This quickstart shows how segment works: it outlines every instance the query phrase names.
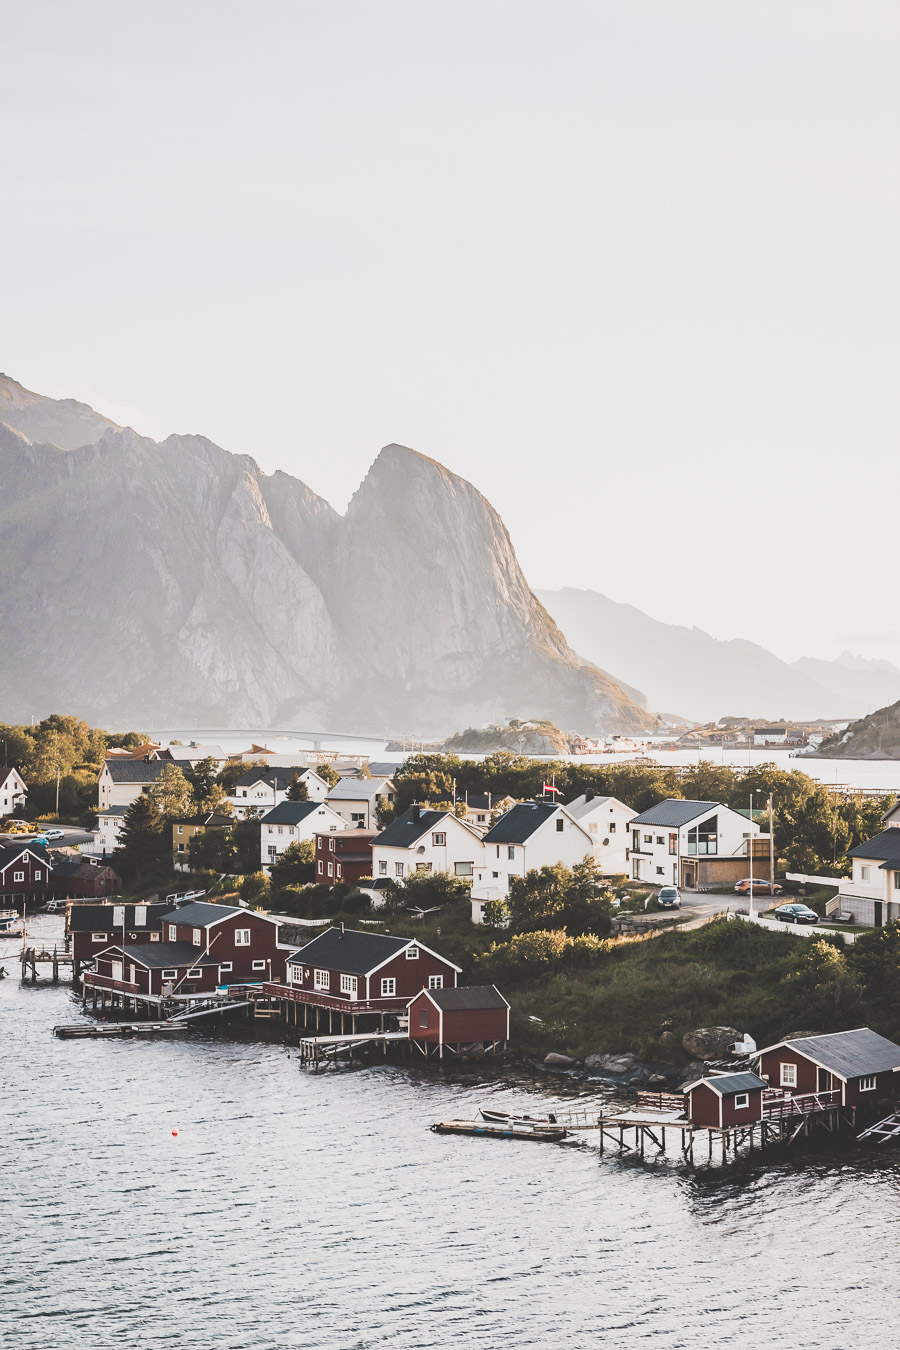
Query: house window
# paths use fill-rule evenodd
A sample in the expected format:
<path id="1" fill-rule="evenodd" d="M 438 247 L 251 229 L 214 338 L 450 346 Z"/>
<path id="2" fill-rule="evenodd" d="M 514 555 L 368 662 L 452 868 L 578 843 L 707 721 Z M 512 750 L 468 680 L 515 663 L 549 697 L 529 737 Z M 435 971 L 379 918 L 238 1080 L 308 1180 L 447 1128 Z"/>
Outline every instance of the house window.
<path id="1" fill-rule="evenodd" d="M 342 994 L 346 994 L 354 998 L 357 996 L 357 977 L 346 974 L 341 974 L 340 986 Z"/>
<path id="2" fill-rule="evenodd" d="M 278 835 L 282 835 L 283 833 L 283 827 L 278 825 L 277 830 Z"/>
<path id="3" fill-rule="evenodd" d="M 179 853 L 183 853 L 184 851 L 184 844 L 182 843 L 178 843 L 177 848 L 177 852 Z"/>
<path id="4" fill-rule="evenodd" d="M 515 846 L 508 846 L 508 860 L 514 860 L 515 856 Z"/>
<path id="5" fill-rule="evenodd" d="M 418 946 L 412 945 L 406 949 L 405 956 L 406 960 L 415 960 L 419 959 L 420 952 Z"/>
<path id="6" fill-rule="evenodd" d="M 146 926 L 146 918 L 147 910 L 145 905 L 138 905 L 134 907 L 134 915 L 133 920 L 135 927 L 139 927 Z"/>
<path id="7" fill-rule="evenodd" d="M 195 979 L 201 977 L 202 973 L 201 969 L 197 969 L 189 970 L 187 974 L 187 978 Z"/>
<path id="8" fill-rule="evenodd" d="M 404 874 L 404 864 L 401 862 L 397 862 L 395 865 L 395 875 L 401 878 Z"/>
<path id="9" fill-rule="evenodd" d="M 252 970 L 257 971 L 264 971 L 266 968 L 266 961 L 262 959 L 258 959 L 252 961 Z"/>
<path id="10" fill-rule="evenodd" d="M 894 872 L 893 876 L 894 882 L 894 886 L 896 889 L 900 889 L 900 872 Z"/>
<path id="11" fill-rule="evenodd" d="M 780 1063 L 780 1087 L 796 1087 L 797 1083 L 797 1066 L 792 1063 Z"/>
<path id="12" fill-rule="evenodd" d="M 104 942 L 108 940 L 108 935 L 104 932 L 96 932 L 91 934 L 91 938 L 92 942 Z"/>
<path id="13" fill-rule="evenodd" d="M 179 825 L 178 827 L 177 825 L 177 833 L 180 835 L 184 834 L 183 833 L 183 827 Z"/>
<path id="14" fill-rule="evenodd" d="M 330 975 L 329 970 L 315 969 L 314 974 L 314 986 L 316 990 L 328 990 L 330 986 Z"/>
<path id="15" fill-rule="evenodd" d="M 328 867 L 328 876 L 331 877 L 333 876 L 333 863 L 329 860 Z"/>
<path id="16" fill-rule="evenodd" d="M 321 875 L 324 873 L 324 865 L 321 859 L 320 859 L 317 866 L 318 874 Z"/>
<path id="17" fill-rule="evenodd" d="M 454 874 L 458 877 L 473 877 L 473 862 L 458 862 L 454 864 Z"/>
<path id="18" fill-rule="evenodd" d="M 177 930 L 176 925 L 172 924 L 168 924 L 169 941 L 174 943 L 177 939 Z"/>
<path id="19" fill-rule="evenodd" d="M 432 843 L 434 847 L 442 847 L 446 846 L 446 832 L 436 832 L 432 834 Z"/>
<path id="20" fill-rule="evenodd" d="M 382 997 L 391 997 L 396 995 L 396 979 L 392 977 L 388 978 L 382 978 L 381 983 L 381 993 Z"/>
<path id="21" fill-rule="evenodd" d="M 593 834 L 597 833 L 597 823 L 588 823 L 588 829 L 589 833 Z"/>
<path id="22" fill-rule="evenodd" d="M 151 932 L 149 936 L 151 942 L 160 942 L 160 934 L 157 932 Z"/>
<path id="23" fill-rule="evenodd" d="M 643 837 L 643 842 L 648 845 L 652 845 L 653 839 L 652 835 L 646 834 Z"/>
<path id="24" fill-rule="evenodd" d="M 433 868 L 432 863 L 416 863 L 416 873 L 431 873 Z"/>
<path id="25" fill-rule="evenodd" d="M 616 833 L 616 822 L 611 820 L 608 824 L 608 828 L 610 833 Z"/>
<path id="26" fill-rule="evenodd" d="M 42 873 L 40 869 L 35 869 L 34 874 L 34 880 L 42 880 Z"/>
<path id="27" fill-rule="evenodd" d="M 236 929 L 234 935 L 234 946 L 250 946 L 250 929 Z"/>
<path id="28" fill-rule="evenodd" d="M 328 842 L 329 851 L 334 852 L 335 848 L 335 842 L 334 838 L 330 838 Z"/>
<path id="29" fill-rule="evenodd" d="M 657 866 L 656 871 L 656 875 L 664 875 L 664 867 L 660 866 Z"/>
<path id="30" fill-rule="evenodd" d="M 876 1089 L 876 1076 L 865 1076 L 859 1079 L 859 1091 L 871 1091 Z"/>
<path id="31" fill-rule="evenodd" d="M 277 858 L 277 845 L 268 845 L 268 857 L 270 861 L 273 859 Z"/>
<path id="32" fill-rule="evenodd" d="M 860 879 L 864 882 L 868 882 L 870 878 L 870 870 L 869 866 L 861 866 L 860 871 Z M 896 878 L 896 872 L 895 874 L 895 880 Z"/>
<path id="33" fill-rule="evenodd" d="M 669 852 L 671 856 L 677 854 L 677 850 L 678 836 L 676 832 L 669 833 Z"/>
<path id="34" fill-rule="evenodd" d="M 358 824 L 365 824 L 365 817 L 364 813 L 351 813 L 351 822 Z"/>
<path id="35" fill-rule="evenodd" d="M 295 984 L 301 984 L 303 979 L 303 970 L 302 965 L 292 964 L 288 968 L 290 981 Z"/>
<path id="36" fill-rule="evenodd" d="M 163 969 L 161 973 L 161 978 L 164 980 L 169 980 L 176 979 L 178 974 L 177 969 Z"/>
<path id="37" fill-rule="evenodd" d="M 432 990 L 443 989 L 443 975 L 432 975 L 428 977 L 428 989 Z"/>
<path id="38" fill-rule="evenodd" d="M 224 973 L 230 973 L 233 968 L 232 962 L 228 961 L 228 962 L 220 962 L 220 971 Z"/>
<path id="39" fill-rule="evenodd" d="M 558 817 L 556 821 L 556 832 L 562 832 L 564 828 L 564 821 L 562 817 Z"/>
<path id="40" fill-rule="evenodd" d="M 192 931 L 192 944 L 195 946 L 202 946 L 202 930 L 198 928 L 194 928 Z"/>
<path id="41" fill-rule="evenodd" d="M 424 1007 L 420 1009 L 419 1016 L 419 1027 L 423 1029 L 428 1029 L 428 1009 Z"/>
<path id="42" fill-rule="evenodd" d="M 23 871 L 14 872 L 13 877 L 14 881 L 24 882 L 25 876 Z"/>
<path id="43" fill-rule="evenodd" d="M 737 1110 L 745 1109 L 749 1108 L 749 1093 L 744 1093 L 740 1094 L 736 1094 L 734 1098 L 734 1108 Z"/>
<path id="44" fill-rule="evenodd" d="M 386 861 L 379 861 L 379 875 L 387 875 L 388 866 Z"/>

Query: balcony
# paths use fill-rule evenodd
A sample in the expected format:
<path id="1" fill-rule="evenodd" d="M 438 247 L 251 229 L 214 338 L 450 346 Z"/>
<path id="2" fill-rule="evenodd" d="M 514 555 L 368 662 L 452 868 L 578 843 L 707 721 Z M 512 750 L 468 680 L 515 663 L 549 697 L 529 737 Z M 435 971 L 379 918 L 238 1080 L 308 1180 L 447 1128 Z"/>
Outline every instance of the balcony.
<path id="1" fill-rule="evenodd" d="M 114 990 L 128 994 L 138 994 L 142 992 L 141 987 L 136 984 L 119 980 L 93 972 L 87 971 L 82 977 L 84 985 L 98 988 Z"/>
<path id="2" fill-rule="evenodd" d="M 365 1000 L 353 1000 L 348 997 L 335 996 L 321 991 L 294 986 L 264 982 L 260 988 L 261 996 L 283 998 L 289 1001 L 341 1012 L 354 1014 L 368 1012 L 389 1012 L 405 1010 L 411 996 L 399 996 Z"/>

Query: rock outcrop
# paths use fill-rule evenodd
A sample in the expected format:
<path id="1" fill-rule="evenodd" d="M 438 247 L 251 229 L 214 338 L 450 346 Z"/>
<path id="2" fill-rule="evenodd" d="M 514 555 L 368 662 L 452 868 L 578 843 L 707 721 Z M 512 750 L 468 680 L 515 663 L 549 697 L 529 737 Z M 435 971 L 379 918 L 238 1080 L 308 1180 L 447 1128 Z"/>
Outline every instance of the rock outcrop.
<path id="1" fill-rule="evenodd" d="M 742 1038 L 736 1029 L 728 1027 L 705 1027 L 683 1034 L 682 1045 L 684 1051 L 698 1060 L 711 1061 L 727 1058 L 733 1045 Z"/>
<path id="2" fill-rule="evenodd" d="M 201 436 L 172 436 L 157 444 L 75 402 L 45 399 L 0 375 L 0 559 L 6 584 L 0 597 L 2 718 L 15 721 L 66 709 L 113 727 L 132 723 L 278 726 L 354 733 L 440 735 L 496 717 L 545 717 L 565 728 L 597 733 L 646 730 L 652 720 L 615 681 L 576 656 L 525 582 L 506 529 L 495 510 L 472 485 L 417 452 L 394 444 L 381 451 L 343 518 L 300 482 L 281 472 L 267 477 L 250 456 L 230 454 Z"/>

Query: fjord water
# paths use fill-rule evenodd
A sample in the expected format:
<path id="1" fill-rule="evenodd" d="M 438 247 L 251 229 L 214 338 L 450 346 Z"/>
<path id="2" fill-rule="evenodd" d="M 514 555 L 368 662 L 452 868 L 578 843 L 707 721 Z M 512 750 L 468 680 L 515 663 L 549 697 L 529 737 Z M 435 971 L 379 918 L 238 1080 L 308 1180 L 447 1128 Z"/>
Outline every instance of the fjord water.
<path id="1" fill-rule="evenodd" d="M 900 1241 L 900 1153 L 859 1148 L 803 1151 L 737 1167 L 695 1171 L 601 1158 L 595 1149 L 436 1136 L 426 1126 L 436 1119 L 474 1115 L 480 1103 L 538 1107 L 574 1088 L 508 1071 L 499 1075 L 390 1067 L 309 1072 L 286 1047 L 256 1038 L 251 1025 L 236 1039 L 222 1032 L 190 1032 L 180 1041 L 57 1041 L 50 1028 L 81 1016 L 69 988 L 21 987 L 15 962 L 5 961 L 10 977 L 0 983 L 0 1150 L 2 1154 L 0 1304 L 2 1344 L 21 1350 L 104 1350 L 115 1346 L 204 1350 L 331 1350 L 558 1347 L 814 1347 L 818 1350 L 886 1350 L 897 1342 L 896 1250 Z"/>

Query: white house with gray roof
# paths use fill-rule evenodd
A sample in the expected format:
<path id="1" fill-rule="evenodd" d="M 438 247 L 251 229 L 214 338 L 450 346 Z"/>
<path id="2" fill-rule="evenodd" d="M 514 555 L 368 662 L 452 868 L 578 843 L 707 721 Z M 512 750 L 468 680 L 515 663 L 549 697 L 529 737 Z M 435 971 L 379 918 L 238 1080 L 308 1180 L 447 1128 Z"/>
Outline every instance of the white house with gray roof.
<path id="1" fill-rule="evenodd" d="M 592 855 L 605 876 L 629 875 L 630 824 L 637 814 L 633 809 L 614 797 L 595 794 L 590 790 L 566 805 L 566 810 L 592 837 Z"/>
<path id="2" fill-rule="evenodd" d="M 266 872 L 292 844 L 314 839 L 316 834 L 328 831 L 342 832 L 348 828 L 346 822 L 325 803 L 312 801 L 291 801 L 285 800 L 264 815 L 260 823 L 261 868 Z"/>
<path id="3" fill-rule="evenodd" d="M 444 872 L 470 882 L 483 856 L 482 833 L 449 811 L 436 811 L 413 805 L 375 837 L 372 844 L 373 873 L 375 882 L 389 879 L 399 883 L 417 872 Z"/>
<path id="4" fill-rule="evenodd" d="M 850 916 L 854 922 L 875 926 L 882 926 L 900 919 L 900 830 L 891 822 L 886 830 L 848 851 L 852 864 L 852 878 L 840 880 L 838 914 Z"/>
<path id="5" fill-rule="evenodd" d="M 0 766 L 0 816 L 12 815 L 24 804 L 27 792 L 27 787 L 18 770 L 11 766 Z"/>
<path id="6" fill-rule="evenodd" d="M 151 788 L 166 767 L 166 762 L 158 760 L 107 759 L 98 775 L 98 810 L 103 811 L 110 807 L 126 807 Z"/>
<path id="7" fill-rule="evenodd" d="M 762 835 L 758 824 L 721 803 L 676 799 L 666 799 L 630 820 L 630 874 L 632 879 L 660 886 L 682 886 L 689 889 L 741 880 L 749 870 L 748 839 L 754 838 L 754 873 L 761 879 L 768 874 L 768 835 Z"/>
<path id="8" fill-rule="evenodd" d="M 560 863 L 569 868 L 593 855 L 593 837 L 586 827 L 570 813 L 567 807 L 552 802 L 530 801 L 516 804 L 483 836 L 484 855 L 476 872 L 472 890 L 472 919 L 474 923 L 483 923 L 484 905 L 492 900 L 504 901 L 508 897 L 510 876 L 523 877 L 527 871 Z"/>
<path id="9" fill-rule="evenodd" d="M 344 778 L 327 794 L 326 803 L 353 828 L 374 829 L 378 827 L 377 812 L 379 807 L 393 806 L 396 796 L 395 785 L 390 778 Z"/>
<path id="10" fill-rule="evenodd" d="M 294 782 L 298 780 L 306 786 L 309 801 L 324 801 L 328 793 L 328 784 L 312 770 L 303 766 L 271 768 L 267 766 L 256 766 L 238 779 L 231 795 L 227 798 L 233 815 L 238 819 L 258 817 L 287 800 L 289 791 Z"/>

